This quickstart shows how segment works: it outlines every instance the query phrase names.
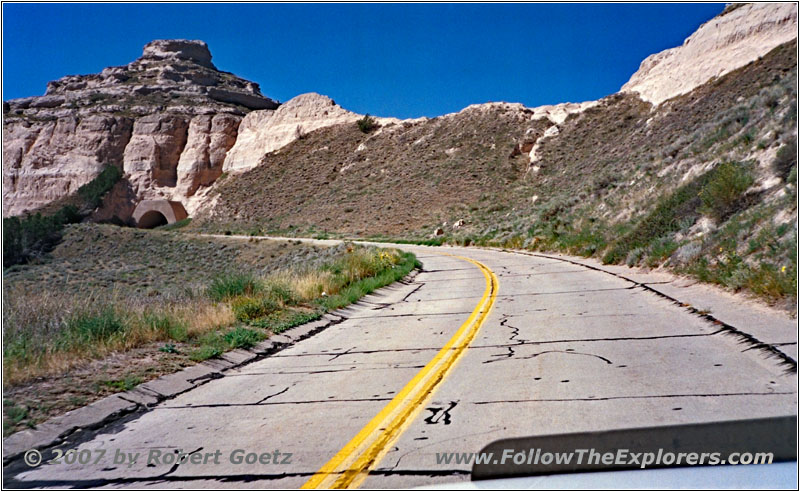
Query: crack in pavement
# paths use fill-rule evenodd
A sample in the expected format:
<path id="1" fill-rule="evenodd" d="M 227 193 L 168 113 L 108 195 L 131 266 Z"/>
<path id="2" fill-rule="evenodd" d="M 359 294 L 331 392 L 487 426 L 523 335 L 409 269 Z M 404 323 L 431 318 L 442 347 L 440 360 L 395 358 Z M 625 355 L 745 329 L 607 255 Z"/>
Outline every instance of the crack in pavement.
<path id="1" fill-rule="evenodd" d="M 667 335 L 661 335 L 634 337 L 620 337 L 573 339 L 567 339 L 543 341 L 525 341 L 520 343 L 510 344 L 482 345 L 477 345 L 469 348 L 473 349 L 496 348 L 503 348 L 524 345 L 539 345 L 565 343 L 594 342 L 636 341 L 647 340 L 677 338 L 704 337 L 724 333 L 720 330 L 711 333 L 691 334 Z"/>
<path id="2" fill-rule="evenodd" d="M 592 342 L 634 341 L 677 338 L 706 337 L 724 333 L 723 329 L 708 333 L 697 333 L 670 335 L 665 335 L 618 337 L 594 338 L 581 338 L 535 341 L 526 340 L 511 344 L 471 345 L 466 350 L 486 349 L 515 347 L 521 345 L 537 345 L 567 343 Z M 418 351 L 436 351 L 441 350 L 441 347 L 411 347 L 407 348 L 356 350 L 349 352 L 350 355 Z M 329 356 L 329 353 L 302 353 L 300 354 L 285 354 L 272 356 L 276 358 L 311 357 Z"/>
<path id="3" fill-rule="evenodd" d="M 287 392 L 290 388 L 292 386 L 287 386 L 287 387 L 280 391 L 276 393 L 268 395 L 257 402 L 256 404 L 259 405 L 272 398 L 280 395 Z M 296 383 L 292 385 L 293 386 L 297 385 L 296 384 Z"/>
<path id="4" fill-rule="evenodd" d="M 520 328 L 507 324 L 510 315 L 503 314 L 500 325 L 506 327 L 511 328 L 511 335 L 508 340 L 516 343 L 496 346 L 499 348 L 506 348 L 509 352 L 498 354 L 493 354 L 490 356 L 496 358 L 483 361 L 484 364 L 502 361 L 515 360 L 523 360 L 532 359 L 541 355 L 552 353 L 562 353 L 570 355 L 584 355 L 598 358 L 604 361 L 608 364 L 613 364 L 610 360 L 604 357 L 590 353 L 576 352 L 571 349 L 563 350 L 551 350 L 525 356 L 517 356 L 514 348 L 523 345 L 536 345 L 544 343 L 555 343 L 553 342 L 535 342 L 527 339 L 517 338 L 519 335 Z M 484 348 L 489 346 L 477 346 L 473 348 Z"/>
<path id="5" fill-rule="evenodd" d="M 507 324 L 510 316 L 506 314 L 502 314 L 502 318 L 500 322 L 500 326 L 510 328 L 512 333 L 509 337 L 509 341 L 513 341 L 513 344 L 498 346 L 498 348 L 506 348 L 508 352 L 507 353 L 493 354 L 489 357 L 497 357 L 494 359 L 490 359 L 483 362 L 484 364 L 501 360 L 507 360 L 513 358 L 515 355 L 515 351 L 514 346 L 523 345 L 530 340 L 517 338 L 519 335 L 520 328 Z"/>
<path id="6" fill-rule="evenodd" d="M 172 410 L 204 408 L 216 408 L 237 407 L 260 406 L 287 405 L 298 405 L 322 403 L 355 403 L 366 402 L 389 401 L 393 398 L 384 397 L 384 398 L 337 399 L 309 400 L 294 401 L 254 403 L 214 403 L 194 405 L 163 406 L 152 409 L 152 411 Z"/>
<path id="7" fill-rule="evenodd" d="M 354 366 L 344 369 L 325 369 L 315 370 L 293 371 L 265 372 L 252 372 L 229 375 L 232 377 L 255 376 L 295 375 L 301 374 L 306 375 L 330 373 L 376 370 L 407 369 L 418 369 L 424 367 L 424 365 L 403 366 L 395 363 L 395 365 L 383 367 L 360 367 Z"/>
<path id="8" fill-rule="evenodd" d="M 410 292 L 399 301 L 399 303 L 406 302 L 409 297 L 421 289 L 421 288 L 427 283 L 423 281 L 419 283 L 419 285 Z"/>
<path id="9" fill-rule="evenodd" d="M 572 351 L 569 349 L 565 350 L 553 350 L 545 351 L 537 353 L 522 357 L 517 357 L 516 360 L 523 360 L 532 359 L 537 357 L 543 355 L 554 353 L 559 353 L 569 355 L 579 355 L 588 356 L 600 359 L 609 364 L 613 364 L 612 361 L 604 357 L 595 354 L 579 352 Z"/>
<path id="10" fill-rule="evenodd" d="M 202 446 L 197 449 L 188 453 L 187 453 L 185 461 L 180 461 L 175 463 L 168 471 L 157 477 L 157 478 L 162 479 L 167 477 L 176 471 L 180 466 L 182 464 L 188 461 L 188 457 L 204 449 Z M 181 454 L 179 449 L 174 450 L 175 454 Z"/>
<path id="11" fill-rule="evenodd" d="M 595 397 L 579 398 L 526 399 L 514 400 L 491 400 L 470 402 L 471 404 L 478 405 L 513 403 L 555 402 L 567 402 L 588 401 L 592 402 L 601 401 L 636 399 L 647 399 L 701 397 L 717 397 L 740 396 L 777 396 L 798 394 L 795 392 L 740 392 L 738 393 L 708 393 L 686 394 L 649 395 L 627 396 Z"/>
<path id="12" fill-rule="evenodd" d="M 693 314 L 714 324 L 721 326 L 723 331 L 730 335 L 739 339 L 740 343 L 744 343 L 759 351 L 768 358 L 778 358 L 778 365 L 784 367 L 786 374 L 797 374 L 797 361 L 773 345 L 762 342 L 754 336 L 722 321 L 713 316 L 656 289 L 645 283 L 639 282 L 625 276 L 596 267 L 564 258 L 558 258 L 536 253 L 530 253 L 501 250 L 508 253 L 544 258 L 565 262 L 610 275 L 632 283 L 636 287 L 640 287 L 679 306 L 684 308 Z"/>
<path id="13" fill-rule="evenodd" d="M 510 299 L 516 297 L 521 297 L 547 295 L 578 294 L 600 292 L 622 290 L 632 290 L 638 287 L 634 285 L 634 286 L 609 288 L 563 291 L 549 292 L 531 293 L 523 293 L 498 295 L 498 301 L 502 299 Z M 427 302 L 450 301 L 480 298 L 476 295 L 471 296 L 449 297 L 441 298 L 419 300 L 415 302 Z M 465 313 L 448 313 L 451 314 L 467 314 Z M 430 315 L 435 315 L 434 313 L 430 313 Z"/>
<path id="14" fill-rule="evenodd" d="M 409 455 L 416 452 L 419 452 L 424 449 L 436 446 L 438 447 L 445 443 L 453 441 L 459 441 L 465 438 L 493 434 L 500 430 L 497 426 L 489 430 L 465 434 L 450 438 L 433 441 L 422 445 L 415 445 L 415 447 L 398 456 L 394 464 L 386 466 L 381 466 L 375 470 L 384 471 L 392 471 L 398 468 L 402 460 Z M 394 451 L 400 452 L 400 448 L 396 447 Z"/>
<path id="15" fill-rule="evenodd" d="M 336 359 L 341 356 L 348 354 L 352 350 L 356 348 L 356 346 L 354 346 L 348 349 L 343 352 L 336 353 L 333 357 L 328 360 L 328 362 L 330 362 Z"/>

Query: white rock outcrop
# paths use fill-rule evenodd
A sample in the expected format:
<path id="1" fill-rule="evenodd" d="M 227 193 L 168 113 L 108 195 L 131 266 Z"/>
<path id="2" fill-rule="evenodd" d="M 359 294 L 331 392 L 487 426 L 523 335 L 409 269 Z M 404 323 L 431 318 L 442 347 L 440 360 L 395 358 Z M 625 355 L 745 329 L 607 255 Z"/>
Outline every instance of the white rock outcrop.
<path id="1" fill-rule="evenodd" d="M 138 118 L 134 125 L 132 138 L 125 149 L 123 170 L 137 195 L 142 198 L 150 198 L 146 191 L 154 188 L 165 187 L 174 187 L 177 183 L 177 169 L 179 160 L 187 141 L 189 121 L 180 116 L 168 114 L 154 114 Z"/>
<path id="2" fill-rule="evenodd" d="M 747 64 L 764 55 L 774 48 L 797 37 L 797 21 L 798 5 L 794 3 L 758 3 L 732 8 L 707 22 L 684 41 L 683 45 L 647 57 L 641 64 L 639 69 L 622 88 L 621 92 L 635 92 L 644 100 L 656 105 L 668 99 L 688 92 L 714 77 L 718 77 Z"/>
<path id="3" fill-rule="evenodd" d="M 97 74 L 67 76 L 48 83 L 46 95 L 5 101 L 3 120 L 3 216 L 18 215 L 34 210 L 72 193 L 95 177 L 107 166 L 118 166 L 126 172 L 130 185 L 118 197 L 131 196 L 133 201 L 148 198 L 182 199 L 210 184 L 221 174 L 225 155 L 233 144 L 241 117 L 252 109 L 276 109 L 280 103 L 261 95 L 258 84 L 215 69 L 208 46 L 202 41 L 176 40 L 157 40 L 145 45 L 141 57 L 126 65 L 106 68 Z"/>
<path id="4" fill-rule="evenodd" d="M 532 108 L 533 114 L 533 119 L 547 118 L 556 125 L 562 124 L 566 120 L 569 115 L 580 113 L 598 104 L 598 101 L 587 101 L 579 103 L 563 103 L 555 105 L 546 105 Z"/>
<path id="5" fill-rule="evenodd" d="M 353 123 L 363 116 L 349 111 L 339 106 L 329 97 L 314 93 L 306 93 L 298 96 L 281 105 L 277 110 L 264 110 L 254 111 L 245 116 L 240 126 L 236 142 L 227 155 L 224 165 L 224 172 L 240 172 L 248 170 L 256 166 L 265 154 L 277 150 L 309 132 L 322 128 L 344 123 Z"/>
<path id="6" fill-rule="evenodd" d="M 186 146 L 180 156 L 177 167 L 177 184 L 172 199 L 179 200 L 192 196 L 200 186 L 210 186 L 223 172 L 223 164 L 227 153 L 236 141 L 238 128 L 241 121 L 241 117 L 225 114 L 218 114 L 213 116 L 203 115 L 195 116 L 190 122 Z"/>

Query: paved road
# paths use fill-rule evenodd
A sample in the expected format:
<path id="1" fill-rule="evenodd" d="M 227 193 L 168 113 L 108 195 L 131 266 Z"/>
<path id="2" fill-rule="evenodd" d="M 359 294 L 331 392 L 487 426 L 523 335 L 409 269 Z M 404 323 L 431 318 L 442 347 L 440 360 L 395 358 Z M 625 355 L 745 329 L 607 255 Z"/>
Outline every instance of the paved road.
<path id="1" fill-rule="evenodd" d="M 29 485 L 136 487 L 283 487 L 347 485 L 372 488 L 417 486 L 468 480 L 470 465 L 437 464 L 436 452 L 475 452 L 493 440 L 507 437 L 796 414 L 796 376 L 762 351 L 751 349 L 703 318 L 622 278 L 556 259 L 476 249 L 405 247 L 417 253 L 425 268 L 409 285 L 395 285 L 347 311 L 347 319 L 304 341 L 165 402 L 150 411 L 102 431 L 78 447 L 82 450 L 106 449 L 108 454 L 96 465 L 44 465 L 16 476 Z M 147 464 L 145 458 L 154 447 L 168 454 L 181 450 L 209 463 Z M 269 464 L 229 463 L 231 451 L 270 453 Z M 115 450 L 142 454 L 134 465 L 112 464 Z M 796 333 L 786 333 L 783 341 L 796 340 Z M 215 451 L 220 449 L 219 464 L 213 464 Z"/>

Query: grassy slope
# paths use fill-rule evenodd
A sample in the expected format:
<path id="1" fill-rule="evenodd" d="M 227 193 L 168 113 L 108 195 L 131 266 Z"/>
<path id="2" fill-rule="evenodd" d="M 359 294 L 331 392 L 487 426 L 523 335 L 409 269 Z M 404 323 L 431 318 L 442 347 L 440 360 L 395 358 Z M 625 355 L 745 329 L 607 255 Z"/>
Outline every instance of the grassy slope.
<path id="1" fill-rule="evenodd" d="M 264 338 L 348 304 L 365 295 L 406 275 L 417 264 L 413 255 L 390 250 L 344 244 L 334 247 L 321 247 L 293 241 L 238 240 L 231 238 L 204 238 L 160 231 L 143 231 L 104 225 L 69 226 L 64 241 L 43 262 L 10 268 L 4 275 L 3 318 L 4 434 L 37 423 L 111 393 L 127 390 L 142 382 L 216 356 L 233 348 L 248 348 Z"/>
<path id="2" fill-rule="evenodd" d="M 531 125 L 541 133 L 547 126 L 542 122 L 530 122 L 530 114 L 511 110 L 496 109 L 489 111 L 473 110 L 394 130 L 363 134 L 355 124 L 329 128 L 314 132 L 274 154 L 267 155 L 258 167 L 242 175 L 229 177 L 217 186 L 219 200 L 213 221 L 196 220 L 191 226 L 208 230 L 259 231 L 308 233 L 331 231 L 361 234 L 399 234 L 430 229 L 451 215 L 461 213 L 470 207 L 481 208 L 495 201 L 497 193 L 518 181 L 524 173 L 524 164 L 508 159 L 518 136 Z M 361 144 L 367 149 L 357 150 Z"/>
<path id="3" fill-rule="evenodd" d="M 260 166 L 239 176 L 231 176 L 218 186 L 219 199 L 212 218 L 198 218 L 191 228 L 245 232 L 276 232 L 304 235 L 331 234 L 422 240 L 443 225 L 445 241 L 462 244 L 481 244 L 561 251 L 650 266 L 667 266 L 735 289 L 746 288 L 772 301 L 793 305 L 797 293 L 791 286 L 796 278 L 796 173 L 779 178 L 773 165 L 777 151 L 796 139 L 796 41 L 780 47 L 755 62 L 667 102 L 655 110 L 633 95 L 617 94 L 559 125 L 560 135 L 541 141 L 539 171 L 528 171 L 527 155 L 509 156 L 527 130 L 535 139 L 551 124 L 545 120 L 531 121 L 528 113 L 511 109 L 474 110 L 372 135 L 364 135 L 353 125 L 323 129 L 264 158 Z M 708 173 L 724 161 L 734 161 L 748 172 L 753 186 L 731 197 L 731 207 L 721 217 L 707 207 L 662 207 L 664 227 L 653 228 L 647 241 L 619 241 L 637 230 L 660 203 L 681 201 L 672 195 L 685 184 L 698 194 L 709 181 L 723 187 L 734 185 L 716 180 Z M 467 221 L 465 227 L 451 228 L 459 218 Z"/>

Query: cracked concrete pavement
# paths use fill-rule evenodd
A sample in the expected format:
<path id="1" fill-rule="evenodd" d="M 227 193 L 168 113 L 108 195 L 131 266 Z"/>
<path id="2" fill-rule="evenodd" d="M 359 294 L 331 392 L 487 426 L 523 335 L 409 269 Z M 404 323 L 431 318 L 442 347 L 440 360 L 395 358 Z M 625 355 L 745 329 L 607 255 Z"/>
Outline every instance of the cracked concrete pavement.
<path id="1" fill-rule="evenodd" d="M 754 313 L 737 319 L 753 322 L 738 326 L 729 319 L 709 319 L 681 304 L 646 289 L 641 283 L 661 281 L 656 278 L 623 278 L 560 258 L 476 249 L 405 246 L 421 259 L 425 269 L 408 285 L 396 284 L 344 311 L 346 319 L 273 355 L 250 362 L 140 413 L 61 444 L 62 449 L 122 451 L 142 454 L 135 464 L 114 464 L 110 455 L 97 464 L 46 464 L 32 469 L 18 463 L 6 467 L 6 486 L 28 487 L 42 486 L 299 488 L 374 417 L 431 360 L 470 314 L 484 293 L 485 277 L 475 265 L 442 252 L 470 257 L 488 266 L 499 277 L 499 293 L 491 312 L 464 356 L 362 484 L 365 488 L 408 487 L 469 480 L 470 465 L 437 465 L 436 453 L 478 451 L 491 441 L 510 437 L 775 416 L 797 414 L 796 365 L 792 368 L 797 342 L 796 321 L 773 313 L 777 322 Z M 220 463 L 147 463 L 146 457 L 153 448 L 165 453 L 192 453 L 198 457 L 221 450 Z M 234 451 L 291 454 L 290 463 L 231 464 L 227 457 Z"/>

